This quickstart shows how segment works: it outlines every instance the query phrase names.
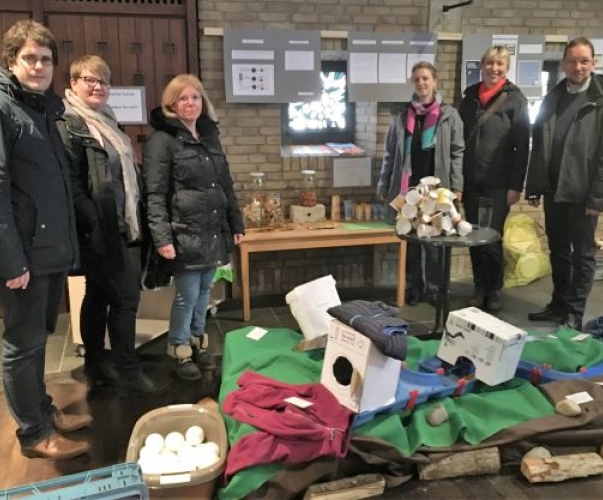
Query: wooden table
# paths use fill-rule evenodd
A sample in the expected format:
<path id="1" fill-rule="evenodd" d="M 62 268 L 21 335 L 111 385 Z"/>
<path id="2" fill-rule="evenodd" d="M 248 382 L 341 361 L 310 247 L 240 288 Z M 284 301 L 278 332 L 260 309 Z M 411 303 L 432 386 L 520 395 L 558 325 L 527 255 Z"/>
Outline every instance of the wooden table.
<path id="1" fill-rule="evenodd" d="M 383 227 L 383 224 L 375 224 L 376 228 L 358 229 L 346 229 L 345 223 L 337 223 L 333 229 L 311 229 L 301 226 L 292 229 L 268 231 L 248 232 L 239 246 L 240 260 L 240 283 L 243 300 L 243 321 L 250 321 L 250 293 L 249 254 L 254 253 L 307 249 L 394 244 L 398 245 L 397 301 L 398 306 L 404 305 L 405 279 L 406 243 L 397 237 L 393 226 Z M 371 223 L 364 223 L 363 226 L 370 227 Z"/>

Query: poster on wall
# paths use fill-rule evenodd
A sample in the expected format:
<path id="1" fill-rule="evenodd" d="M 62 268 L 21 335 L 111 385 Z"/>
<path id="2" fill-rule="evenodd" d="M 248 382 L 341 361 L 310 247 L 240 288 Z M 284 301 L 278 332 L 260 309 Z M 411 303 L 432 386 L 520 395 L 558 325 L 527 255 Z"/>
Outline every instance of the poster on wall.
<path id="1" fill-rule="evenodd" d="M 321 95 L 320 66 L 320 31 L 250 29 L 225 29 L 224 34 L 224 58 L 225 90 L 227 102 L 256 103 L 284 103 L 315 100 Z"/>
<path id="2" fill-rule="evenodd" d="M 349 88 L 350 101 L 395 102 L 408 100 L 412 95 L 413 90 L 411 78 L 412 68 L 417 62 L 424 61 L 435 64 L 437 48 L 437 36 L 432 33 L 387 33 L 365 32 L 348 32 Z"/>
<path id="3" fill-rule="evenodd" d="M 145 87 L 139 86 L 126 87 L 124 86 L 114 86 L 110 88 L 109 97 L 107 103 L 113 110 L 119 123 L 123 125 L 146 125 L 148 122 L 147 118 L 146 91 Z"/>

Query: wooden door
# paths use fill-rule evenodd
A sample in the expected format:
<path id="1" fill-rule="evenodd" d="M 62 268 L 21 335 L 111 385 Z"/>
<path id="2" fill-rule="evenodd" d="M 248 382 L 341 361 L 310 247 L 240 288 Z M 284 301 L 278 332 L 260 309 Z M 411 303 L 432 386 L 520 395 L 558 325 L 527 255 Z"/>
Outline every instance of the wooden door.
<path id="1" fill-rule="evenodd" d="M 129 16 L 62 14 L 47 14 L 48 26 L 56 37 L 59 47 L 59 64 L 55 71 L 54 91 L 62 95 L 69 82 L 69 68 L 72 61 L 85 54 L 96 54 L 104 58 L 111 67 L 113 86 L 144 86 L 148 113 L 160 104 L 162 91 L 166 83 L 175 75 L 188 71 L 186 52 L 185 23 L 184 19 Z M 126 126 L 125 130 L 130 136 L 140 158 L 140 150 L 145 137 L 151 130 L 149 126 Z"/>

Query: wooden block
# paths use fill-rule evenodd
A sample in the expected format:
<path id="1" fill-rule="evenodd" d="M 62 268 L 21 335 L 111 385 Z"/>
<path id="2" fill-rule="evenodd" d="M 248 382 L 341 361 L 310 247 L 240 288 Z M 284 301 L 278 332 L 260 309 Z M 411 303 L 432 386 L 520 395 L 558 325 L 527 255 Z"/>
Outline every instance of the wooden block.
<path id="1" fill-rule="evenodd" d="M 383 476 L 379 474 L 364 474 L 353 477 L 312 485 L 306 491 L 303 500 L 358 500 L 372 497 L 383 494 L 385 487 L 385 480 Z"/>
<path id="2" fill-rule="evenodd" d="M 581 453 L 577 454 L 572 454 L 556 456 L 545 459 L 522 459 L 521 466 L 521 471 L 526 478 L 532 483 L 543 482 L 558 482 L 573 478 L 590 476 L 603 473 L 603 459 L 598 453 Z"/>
<path id="3" fill-rule="evenodd" d="M 428 455 L 432 463 L 418 466 L 420 480 L 432 480 L 446 478 L 487 474 L 495 474 L 499 472 L 501 464 L 499 450 L 495 447 L 487 448 L 451 454 L 445 453 L 436 453 Z"/>

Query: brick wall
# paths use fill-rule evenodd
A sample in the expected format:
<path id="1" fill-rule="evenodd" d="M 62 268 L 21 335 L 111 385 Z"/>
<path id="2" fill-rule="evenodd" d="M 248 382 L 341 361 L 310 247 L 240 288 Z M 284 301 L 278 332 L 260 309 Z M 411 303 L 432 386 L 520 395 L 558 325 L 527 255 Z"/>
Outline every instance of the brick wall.
<path id="1" fill-rule="evenodd" d="M 204 28 L 275 28 L 393 32 L 405 31 L 482 32 L 602 36 L 603 13 L 599 0 L 475 0 L 472 5 L 442 15 L 441 8 L 442 0 L 259 0 L 253 2 L 230 0 L 198 0 L 201 77 L 220 118 L 221 136 L 229 161 L 240 203 L 245 203 L 249 193 L 249 172 L 265 171 L 267 189 L 279 193 L 286 206 L 296 201 L 299 171 L 308 168 L 316 169 L 319 201 L 329 207 L 330 194 L 352 197 L 359 202 L 374 201 L 374 188 L 332 188 L 332 158 L 282 158 L 280 151 L 280 104 L 233 104 L 225 103 L 222 37 L 204 35 Z M 328 273 L 333 273 L 340 287 L 369 285 L 376 280 L 384 286 L 394 285 L 396 266 L 394 248 L 385 248 L 381 260 L 381 276 L 373 276 L 371 248 L 356 247 L 344 249 L 303 252 L 286 252 L 252 255 L 251 266 L 252 293 L 256 295 L 286 292 L 301 283 Z M 383 144 L 389 123 L 389 106 L 382 104 L 358 102 L 356 112 L 357 130 L 356 143 L 364 147 L 373 158 L 373 178 L 377 178 L 383 153 Z M 438 43 L 436 62 L 439 74 L 439 86 L 445 100 L 457 104 L 461 95 L 460 81 L 461 41 L 443 41 Z M 454 249 L 452 277 L 471 276 L 471 268 L 467 251 Z M 346 40 L 338 38 L 322 38 L 323 57 L 331 58 L 345 54 Z M 520 203 L 512 211 L 525 211 L 543 225 L 542 211 Z M 547 51 L 559 51 L 564 46 L 549 44 Z M 603 239 L 603 227 L 597 238 Z"/>

